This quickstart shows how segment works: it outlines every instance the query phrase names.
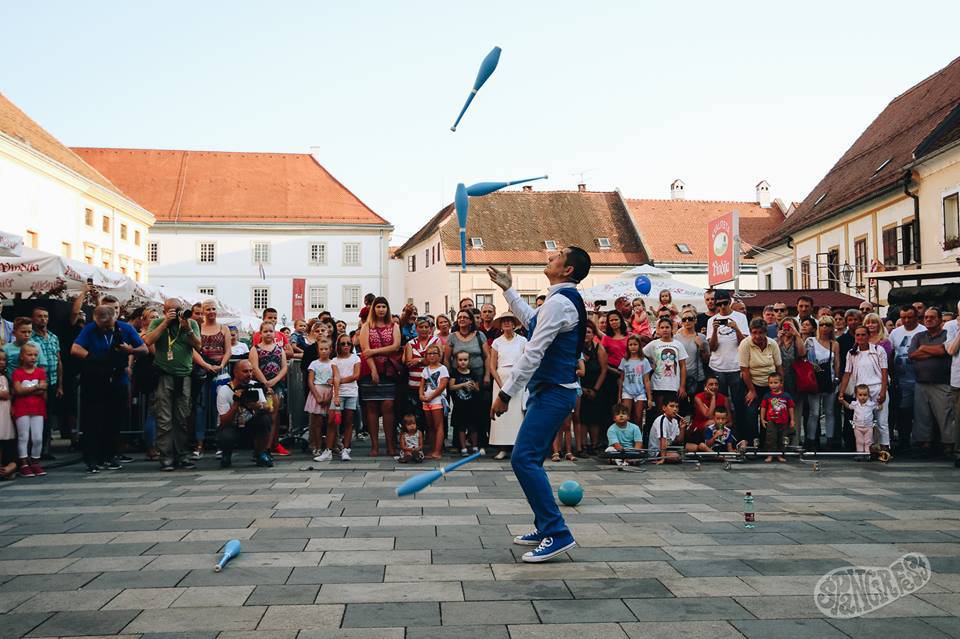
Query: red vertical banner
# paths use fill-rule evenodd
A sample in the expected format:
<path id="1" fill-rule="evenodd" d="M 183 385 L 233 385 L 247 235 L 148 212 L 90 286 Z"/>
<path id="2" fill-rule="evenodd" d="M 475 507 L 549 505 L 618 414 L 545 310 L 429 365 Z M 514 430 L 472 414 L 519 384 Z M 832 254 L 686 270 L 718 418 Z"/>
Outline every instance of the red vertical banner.
<path id="1" fill-rule="evenodd" d="M 708 225 L 709 256 L 708 271 L 708 284 L 712 287 L 736 279 L 739 271 L 739 243 L 738 216 L 737 212 L 730 212 L 710 221 Z"/>
<path id="2" fill-rule="evenodd" d="M 292 317 L 293 321 L 305 319 L 305 279 L 301 278 L 293 278 L 292 283 Z"/>

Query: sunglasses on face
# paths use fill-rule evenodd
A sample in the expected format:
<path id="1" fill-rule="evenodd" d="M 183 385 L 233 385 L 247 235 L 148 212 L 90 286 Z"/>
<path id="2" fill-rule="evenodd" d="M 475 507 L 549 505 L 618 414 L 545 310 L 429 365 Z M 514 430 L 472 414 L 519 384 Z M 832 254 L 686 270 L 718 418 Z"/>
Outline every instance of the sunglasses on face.
<path id="1" fill-rule="evenodd" d="M 694 317 L 683 317 L 682 320 L 683 322 L 694 321 L 697 319 Z"/>

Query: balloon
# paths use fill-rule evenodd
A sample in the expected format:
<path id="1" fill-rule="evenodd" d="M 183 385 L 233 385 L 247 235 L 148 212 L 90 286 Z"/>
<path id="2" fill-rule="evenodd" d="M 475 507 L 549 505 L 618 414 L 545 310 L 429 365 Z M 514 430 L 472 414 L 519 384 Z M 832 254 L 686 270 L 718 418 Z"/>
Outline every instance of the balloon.
<path id="1" fill-rule="evenodd" d="M 652 283 L 648 276 L 644 275 L 639 275 L 635 280 L 635 286 L 638 292 L 643 295 L 646 295 L 650 293 L 652 287 Z"/>

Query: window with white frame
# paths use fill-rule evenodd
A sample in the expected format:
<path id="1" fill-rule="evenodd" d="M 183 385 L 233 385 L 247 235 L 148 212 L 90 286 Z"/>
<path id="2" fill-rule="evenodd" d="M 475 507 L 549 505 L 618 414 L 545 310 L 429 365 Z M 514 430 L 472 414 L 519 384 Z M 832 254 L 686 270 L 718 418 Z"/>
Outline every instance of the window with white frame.
<path id="1" fill-rule="evenodd" d="M 954 193 L 943 198 L 943 210 L 944 248 L 955 248 L 960 238 L 960 193 Z"/>
<path id="2" fill-rule="evenodd" d="M 611 249 L 611 243 L 609 237 L 598 237 L 597 240 L 598 248 L 603 249 Z"/>
<path id="3" fill-rule="evenodd" d="M 311 242 L 309 250 L 309 262 L 313 265 L 327 265 L 327 244 L 319 242 Z"/>
<path id="4" fill-rule="evenodd" d="M 109 233 L 111 229 L 111 219 L 107 216 L 102 216 L 102 232 Z"/>
<path id="5" fill-rule="evenodd" d="M 362 300 L 361 288 L 358 286 L 351 286 L 343 286 L 343 308 L 348 311 L 353 310 L 359 310 Z"/>
<path id="6" fill-rule="evenodd" d="M 482 249 L 484 246 L 482 237 L 471 237 L 471 249 Z"/>
<path id="7" fill-rule="evenodd" d="M 424 305 L 424 313 L 429 314 L 430 312 L 430 302 L 425 300 Z"/>
<path id="8" fill-rule="evenodd" d="M 349 242 L 343 244 L 343 265 L 348 266 L 361 266 L 361 243 Z"/>
<path id="9" fill-rule="evenodd" d="M 416 255 L 412 254 L 407 257 L 407 272 L 416 272 Z"/>
<path id="10" fill-rule="evenodd" d="M 553 251 L 557 250 L 558 246 L 557 241 L 553 240 L 544 240 L 544 244 L 547 251 Z"/>
<path id="11" fill-rule="evenodd" d="M 310 286 L 308 293 L 308 300 L 310 311 L 322 311 L 327 309 L 327 286 Z"/>
<path id="12" fill-rule="evenodd" d="M 264 309 L 268 308 L 270 306 L 269 293 L 269 287 L 252 287 L 251 292 L 252 309 L 257 315 L 261 315 Z"/>
<path id="13" fill-rule="evenodd" d="M 148 262 L 155 263 L 158 261 L 158 241 L 150 241 L 147 246 L 147 256 Z"/>
<path id="14" fill-rule="evenodd" d="M 253 263 L 258 264 L 270 264 L 270 242 L 258 241 L 253 243 L 252 247 L 253 259 Z"/>
<path id="15" fill-rule="evenodd" d="M 216 249 L 215 242 L 199 242 L 198 252 L 199 262 L 204 263 L 216 263 Z"/>
<path id="16" fill-rule="evenodd" d="M 483 304 L 493 304 L 493 294 L 475 294 L 475 304 L 477 308 L 481 308 Z"/>
<path id="17" fill-rule="evenodd" d="M 216 293 L 215 292 L 215 287 L 211 286 L 201 286 L 197 288 L 198 294 L 208 297 L 214 297 Z"/>
<path id="18" fill-rule="evenodd" d="M 537 293 L 522 293 L 520 296 L 523 301 L 531 307 L 536 308 L 536 299 L 538 295 Z"/>
<path id="19" fill-rule="evenodd" d="M 84 215 L 85 225 L 92 228 L 94 225 L 94 214 L 93 210 L 89 208 L 85 208 Z"/>
<path id="20" fill-rule="evenodd" d="M 134 230 L 134 243 L 137 247 L 141 245 L 141 231 L 139 230 Z"/>
<path id="21" fill-rule="evenodd" d="M 127 240 L 128 236 L 128 228 L 126 224 L 121 223 L 120 226 L 120 239 L 123 240 Z"/>
<path id="22" fill-rule="evenodd" d="M 425 258 L 425 260 L 424 264 L 425 268 L 429 267 L 431 264 L 430 257 L 431 259 L 431 249 L 426 249 L 424 254 Z"/>

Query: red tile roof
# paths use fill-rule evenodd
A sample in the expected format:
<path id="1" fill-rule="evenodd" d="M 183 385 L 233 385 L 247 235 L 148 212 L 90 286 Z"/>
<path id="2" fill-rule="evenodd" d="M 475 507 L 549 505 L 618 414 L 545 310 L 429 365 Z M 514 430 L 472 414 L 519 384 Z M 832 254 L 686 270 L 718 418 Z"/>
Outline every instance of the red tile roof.
<path id="1" fill-rule="evenodd" d="M 782 226 L 759 241 L 758 246 L 764 247 L 779 243 L 795 232 L 834 215 L 861 201 L 902 188 L 906 166 L 914 160 L 914 154 L 928 138 L 939 133 L 939 126 L 960 109 L 960 57 L 948 65 L 892 100 L 843 155 Z"/>
<path id="2" fill-rule="evenodd" d="M 0 132 L 30 147 L 55 162 L 99 185 L 126 198 L 119 188 L 39 125 L 0 92 Z"/>
<path id="3" fill-rule="evenodd" d="M 76 153 L 101 171 L 144 207 L 155 214 L 158 222 L 228 223 L 232 222 L 389 225 L 387 221 L 368 207 L 308 154 L 222 152 L 142 149 L 75 148 Z"/>
<path id="4" fill-rule="evenodd" d="M 640 233 L 649 257 L 655 262 L 677 262 L 706 263 L 709 259 L 708 221 L 734 210 L 738 211 L 740 220 L 740 231 L 744 252 L 783 223 L 785 214 L 775 202 L 768 208 L 763 208 L 755 202 L 682 200 L 627 199 L 627 205 Z M 677 243 L 685 243 L 691 251 L 690 255 L 682 253 L 677 249 Z"/>
<path id="5" fill-rule="evenodd" d="M 544 191 L 500 191 L 486 196 L 470 198 L 467 231 L 468 245 L 467 262 L 471 264 L 543 264 L 548 254 L 544 240 L 555 240 L 560 248 L 572 245 L 580 246 L 589 252 L 594 263 L 629 266 L 647 263 L 647 257 L 630 221 L 628 213 L 616 192 Z M 439 212 L 397 250 L 399 255 L 439 231 L 447 263 L 460 263 L 459 231 L 454 207 L 451 203 Z M 472 237 L 482 237 L 484 249 L 468 249 Z M 609 238 L 611 249 L 599 250 L 596 240 L 602 237 Z"/>

